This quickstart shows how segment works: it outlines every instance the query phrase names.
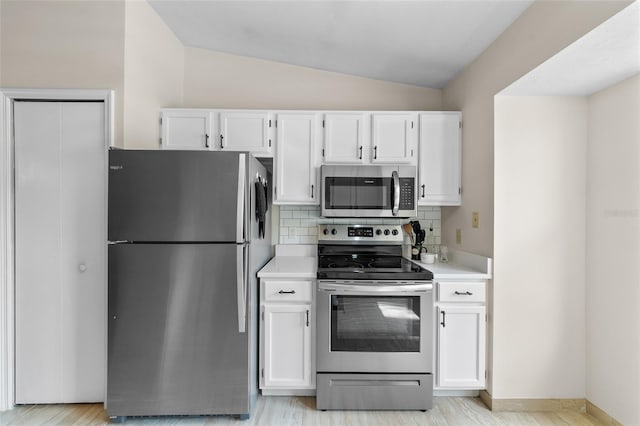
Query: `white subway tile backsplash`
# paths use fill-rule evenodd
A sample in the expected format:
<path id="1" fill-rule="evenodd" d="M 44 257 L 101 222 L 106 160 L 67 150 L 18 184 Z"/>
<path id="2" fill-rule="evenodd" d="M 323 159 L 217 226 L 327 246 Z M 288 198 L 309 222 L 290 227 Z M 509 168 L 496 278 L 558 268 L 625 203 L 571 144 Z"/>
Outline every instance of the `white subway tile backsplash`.
<path id="1" fill-rule="evenodd" d="M 285 219 L 281 220 L 281 227 L 282 225 L 291 227 L 292 226 L 299 226 L 300 224 L 300 219 L 295 218 L 291 219 Z"/>
<path id="2" fill-rule="evenodd" d="M 439 207 L 419 207 L 417 218 L 407 219 L 381 219 L 369 218 L 363 219 L 351 218 L 326 218 L 320 217 L 320 206 L 305 206 L 280 205 L 279 244 L 317 244 L 317 224 L 348 224 L 352 223 L 371 224 L 403 224 L 411 220 L 419 220 L 422 228 L 427 230 L 425 241 L 428 252 L 438 252 L 441 238 L 441 211 Z M 429 226 L 433 226 L 433 232 L 429 231 Z"/>

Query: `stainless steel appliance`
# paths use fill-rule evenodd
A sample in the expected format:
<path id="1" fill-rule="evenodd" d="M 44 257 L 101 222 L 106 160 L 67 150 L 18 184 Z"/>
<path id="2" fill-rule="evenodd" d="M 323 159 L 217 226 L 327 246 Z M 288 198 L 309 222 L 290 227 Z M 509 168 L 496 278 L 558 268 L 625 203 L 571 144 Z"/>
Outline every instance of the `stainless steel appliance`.
<path id="1" fill-rule="evenodd" d="M 106 410 L 109 416 L 188 415 L 230 414 L 248 418 L 257 394 L 257 294 L 256 273 L 268 260 L 271 254 L 270 217 L 264 220 L 267 226 L 263 237 L 258 225 L 257 204 L 263 204 L 265 191 L 262 185 L 268 176 L 265 168 L 248 153 L 177 151 L 141 151 L 113 150 L 109 152 L 108 357 Z"/>
<path id="2" fill-rule="evenodd" d="M 433 380 L 432 375 L 433 319 L 432 273 L 416 264 L 402 257 L 403 236 L 399 225 L 320 225 L 318 230 L 317 345 L 317 409 L 409 409 L 426 410 L 432 407 Z"/>
<path id="3" fill-rule="evenodd" d="M 415 217 L 417 213 L 417 200 L 415 188 L 417 172 L 415 166 L 377 165 L 322 165 L 321 170 L 322 185 L 321 198 L 321 212 L 323 217 L 393 217 L 398 218 Z"/>

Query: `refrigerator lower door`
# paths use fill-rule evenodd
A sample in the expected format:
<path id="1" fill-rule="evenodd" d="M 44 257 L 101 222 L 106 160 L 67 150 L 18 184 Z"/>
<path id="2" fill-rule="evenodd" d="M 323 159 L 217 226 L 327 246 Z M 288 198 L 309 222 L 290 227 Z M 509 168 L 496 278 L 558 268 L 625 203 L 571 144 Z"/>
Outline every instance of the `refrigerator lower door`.
<path id="1" fill-rule="evenodd" d="M 253 331 L 239 332 L 237 295 L 237 244 L 117 244 L 109 246 L 109 251 L 107 412 L 109 416 L 186 415 L 229 414 L 247 417 L 250 413 L 255 383 L 249 372 L 251 360 L 249 337 Z"/>

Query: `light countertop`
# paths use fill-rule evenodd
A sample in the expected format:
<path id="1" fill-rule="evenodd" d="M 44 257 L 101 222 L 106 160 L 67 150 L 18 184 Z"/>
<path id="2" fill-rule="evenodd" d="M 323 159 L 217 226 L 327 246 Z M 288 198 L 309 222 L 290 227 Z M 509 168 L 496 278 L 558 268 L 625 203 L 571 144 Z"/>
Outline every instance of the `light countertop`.
<path id="1" fill-rule="evenodd" d="M 276 256 L 269 261 L 256 275 L 260 278 L 316 278 L 317 264 L 317 257 L 305 256 Z"/>
<path id="2" fill-rule="evenodd" d="M 433 273 L 435 279 L 490 279 L 491 275 L 485 272 L 471 267 L 450 262 L 445 263 L 441 262 L 437 262 L 430 264 L 424 263 L 419 261 L 413 260 L 413 262 L 427 269 Z"/>
<path id="3" fill-rule="evenodd" d="M 433 264 L 429 264 L 418 261 L 412 261 L 433 272 L 435 280 L 442 279 L 492 279 L 492 259 L 487 257 L 457 250 L 449 250 L 449 261 L 445 263 L 437 261 Z"/>
<path id="4" fill-rule="evenodd" d="M 434 279 L 492 279 L 492 259 L 474 254 L 451 250 L 450 255 L 450 261 L 445 263 L 437 261 L 432 264 L 423 263 L 419 261 L 412 261 L 431 271 L 434 275 Z M 317 256 L 300 256 L 278 255 L 270 260 L 256 275 L 260 278 L 316 278 L 317 266 Z"/>

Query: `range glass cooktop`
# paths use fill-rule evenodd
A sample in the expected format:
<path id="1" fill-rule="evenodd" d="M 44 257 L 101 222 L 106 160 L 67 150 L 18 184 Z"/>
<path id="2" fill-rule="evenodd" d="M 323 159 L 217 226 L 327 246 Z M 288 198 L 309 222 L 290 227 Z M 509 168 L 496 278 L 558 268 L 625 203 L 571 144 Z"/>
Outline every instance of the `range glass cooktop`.
<path id="1" fill-rule="evenodd" d="M 347 246 L 343 245 L 331 246 L 324 245 L 318 247 L 318 263 L 317 278 L 326 279 L 346 279 L 395 280 L 433 280 L 433 274 L 429 271 L 401 256 L 401 247 L 391 246 Z"/>

